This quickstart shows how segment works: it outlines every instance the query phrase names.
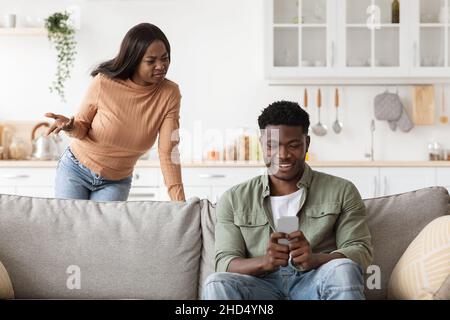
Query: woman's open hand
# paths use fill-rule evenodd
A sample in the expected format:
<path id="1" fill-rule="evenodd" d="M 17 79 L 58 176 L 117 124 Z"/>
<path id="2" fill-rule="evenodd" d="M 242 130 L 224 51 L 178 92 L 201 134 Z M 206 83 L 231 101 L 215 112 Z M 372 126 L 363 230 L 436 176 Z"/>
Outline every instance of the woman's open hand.
<path id="1" fill-rule="evenodd" d="M 51 134 L 53 132 L 56 134 L 60 132 L 61 130 L 68 131 L 72 130 L 74 126 L 74 117 L 68 118 L 62 115 L 60 115 L 52 113 L 46 113 L 45 116 L 51 118 L 55 120 L 54 122 L 47 131 L 47 135 Z"/>

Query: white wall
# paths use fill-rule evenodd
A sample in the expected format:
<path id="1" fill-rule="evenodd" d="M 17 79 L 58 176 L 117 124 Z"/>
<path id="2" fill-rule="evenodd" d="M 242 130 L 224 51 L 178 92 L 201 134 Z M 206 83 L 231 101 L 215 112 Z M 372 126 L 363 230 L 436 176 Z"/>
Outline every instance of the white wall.
<path id="1" fill-rule="evenodd" d="M 143 0 L 139 1 L 75 0 L 0 0 L 0 18 L 4 13 L 15 12 L 22 18 L 28 15 L 46 15 L 74 4 L 81 7 L 81 28 L 77 33 L 78 53 L 72 77 L 67 84 L 67 103 L 62 104 L 55 95 L 49 93 L 48 86 L 52 80 L 55 66 L 54 52 L 45 37 L 15 36 L 0 36 L 0 121 L 13 120 L 43 120 L 43 113 L 50 111 L 70 115 L 76 111 L 90 80 L 88 74 L 94 65 L 115 55 L 126 31 L 135 24 L 146 21 L 158 25 L 166 33 L 172 46 L 172 64 L 168 77 L 179 84 L 183 95 L 181 118 L 182 127 L 192 133 L 195 125 L 201 125 L 203 130 L 216 128 L 221 130 L 244 126 L 256 127 L 256 120 L 262 108 L 275 100 L 284 99 L 302 101 L 304 86 L 269 86 L 264 78 L 263 62 L 264 36 L 262 0 Z M 311 152 L 315 154 L 318 160 L 363 160 L 369 145 L 370 137 L 369 125 L 373 115 L 373 99 L 376 94 L 384 91 L 385 87 L 342 87 L 342 106 L 341 114 L 345 130 L 339 135 L 331 133 L 323 137 L 312 136 Z M 437 140 L 450 149 L 450 125 L 441 125 L 416 127 L 410 133 L 392 132 L 385 123 L 377 121 L 375 136 L 375 160 L 427 160 L 427 142 Z M 323 87 L 323 121 L 330 129 L 334 116 L 334 87 Z M 314 107 L 315 88 L 310 87 L 310 111 L 312 124 L 317 123 L 317 111 Z M 409 109 L 411 104 L 411 87 L 399 87 L 399 92 Z M 190 157 L 184 149 L 184 158 Z"/>

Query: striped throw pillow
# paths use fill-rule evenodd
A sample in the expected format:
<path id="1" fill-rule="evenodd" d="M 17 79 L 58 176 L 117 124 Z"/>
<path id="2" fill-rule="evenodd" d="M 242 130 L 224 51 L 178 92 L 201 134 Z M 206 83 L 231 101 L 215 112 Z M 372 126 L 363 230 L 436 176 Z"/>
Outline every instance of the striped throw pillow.
<path id="1" fill-rule="evenodd" d="M 12 299 L 14 298 L 14 294 L 12 285 L 8 273 L 5 268 L 3 264 L 0 261 L 0 299 Z"/>
<path id="2" fill-rule="evenodd" d="M 434 220 L 427 225 L 411 243 L 402 256 L 395 267 L 391 275 L 388 288 L 388 299 L 398 299 L 417 300 L 421 299 L 428 300 L 434 299 L 437 292 L 448 292 L 448 290 L 442 290 L 441 286 L 448 286 L 448 281 L 446 281 L 450 274 L 450 216 L 442 216 Z"/>

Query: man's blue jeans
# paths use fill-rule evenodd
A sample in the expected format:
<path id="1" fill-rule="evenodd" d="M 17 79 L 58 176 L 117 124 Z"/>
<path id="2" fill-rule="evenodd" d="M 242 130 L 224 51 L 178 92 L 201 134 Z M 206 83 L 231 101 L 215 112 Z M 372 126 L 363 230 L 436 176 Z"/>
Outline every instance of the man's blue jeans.
<path id="1" fill-rule="evenodd" d="M 132 176 L 116 181 L 107 179 L 95 173 L 88 168 L 81 164 L 68 147 L 59 160 L 56 172 L 55 193 L 55 198 L 72 199 L 82 199 L 98 201 L 126 201 L 128 197 L 132 181 Z"/>
<path id="2" fill-rule="evenodd" d="M 349 259 L 334 259 L 316 269 L 304 272 L 298 271 L 289 266 L 285 267 L 280 267 L 277 271 L 261 277 L 252 276 L 226 272 L 221 272 L 212 274 L 206 279 L 203 294 L 203 299 L 208 300 L 313 300 L 364 300 L 364 281 L 361 267 Z"/>

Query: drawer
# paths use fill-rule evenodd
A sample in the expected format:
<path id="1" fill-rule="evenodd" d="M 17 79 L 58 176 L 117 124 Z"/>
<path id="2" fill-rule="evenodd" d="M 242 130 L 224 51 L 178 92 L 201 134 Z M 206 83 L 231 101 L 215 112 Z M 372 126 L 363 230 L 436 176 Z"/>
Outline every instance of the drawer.
<path id="1" fill-rule="evenodd" d="M 130 190 L 129 196 L 128 197 L 128 201 L 149 201 L 147 200 L 155 201 L 159 200 L 159 189 L 155 187 L 132 187 Z"/>
<path id="2" fill-rule="evenodd" d="M 54 186 L 56 171 L 54 168 L 31 168 L 33 169 L 25 168 L 0 168 L 0 186 Z"/>
<path id="3" fill-rule="evenodd" d="M 182 176 L 184 185 L 189 186 L 233 186 L 240 183 L 262 174 L 265 172 L 265 168 L 182 168 Z"/>
<path id="4" fill-rule="evenodd" d="M 135 168 L 133 175 L 132 186 L 141 186 L 154 187 L 158 186 L 159 176 L 159 168 Z"/>

